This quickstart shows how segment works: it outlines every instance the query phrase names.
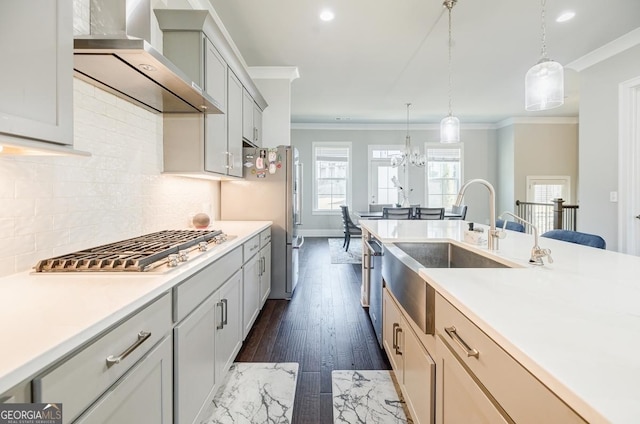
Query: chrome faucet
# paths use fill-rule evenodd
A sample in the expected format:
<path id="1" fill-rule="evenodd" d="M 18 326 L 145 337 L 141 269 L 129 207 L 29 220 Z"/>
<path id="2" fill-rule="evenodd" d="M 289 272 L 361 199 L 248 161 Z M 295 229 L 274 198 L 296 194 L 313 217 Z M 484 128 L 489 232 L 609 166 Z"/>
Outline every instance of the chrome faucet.
<path id="1" fill-rule="evenodd" d="M 461 205 L 466 189 L 471 185 L 475 183 L 479 183 L 485 186 L 489 191 L 489 200 L 490 228 L 488 238 L 488 250 L 498 250 L 498 239 L 500 235 L 498 230 L 496 230 L 495 223 L 496 218 L 495 215 L 495 189 L 489 182 L 483 179 L 473 179 L 466 182 L 460 189 L 456 200 L 454 204 L 457 207 Z"/>
<path id="2" fill-rule="evenodd" d="M 529 263 L 540 266 L 544 265 L 543 258 L 547 256 L 549 263 L 553 263 L 553 260 L 551 256 L 551 249 L 544 249 L 539 246 L 538 230 L 536 226 L 520 217 L 510 212 L 506 211 L 500 215 L 499 219 L 503 219 L 502 216 L 505 215 L 509 215 L 517 220 L 529 225 L 533 229 L 534 239 L 534 245 L 531 251 L 531 256 L 529 260 Z M 500 238 L 506 236 L 505 230 L 507 222 L 505 219 L 501 233 L 505 234 Z"/>

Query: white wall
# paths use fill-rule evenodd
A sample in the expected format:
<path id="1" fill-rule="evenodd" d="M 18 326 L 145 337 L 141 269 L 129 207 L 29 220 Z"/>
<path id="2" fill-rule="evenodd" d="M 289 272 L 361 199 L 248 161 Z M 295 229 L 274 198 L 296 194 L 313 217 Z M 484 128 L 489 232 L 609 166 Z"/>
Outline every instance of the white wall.
<path id="1" fill-rule="evenodd" d="M 404 146 L 406 132 L 400 124 L 396 129 L 362 129 L 358 126 L 353 126 L 354 129 L 324 129 L 319 127 L 307 129 L 292 129 L 291 134 L 292 145 L 299 149 L 301 161 L 304 163 L 303 234 L 332 235 L 341 235 L 341 219 L 339 215 L 312 215 L 312 143 L 318 141 L 344 141 L 352 143 L 352 201 L 350 206 L 352 211 L 367 210 L 368 204 L 368 145 L 393 145 Z M 461 135 L 464 145 L 464 180 L 479 178 L 486 179 L 495 184 L 497 180 L 497 169 L 495 165 L 496 149 L 496 129 L 463 129 Z M 483 187 L 469 187 L 464 203 L 469 205 L 467 219 L 483 223 L 488 223 L 489 204 L 487 190 Z M 424 204 L 424 168 L 410 167 L 409 182 L 408 187 L 413 190 L 410 196 L 410 203 L 415 204 L 419 203 Z M 439 129 L 418 130 L 411 130 L 412 144 L 419 145 L 424 152 L 424 142 L 436 142 L 439 138 Z"/>
<path id="2" fill-rule="evenodd" d="M 578 124 L 563 124 L 514 124 L 514 192 L 515 200 L 526 201 L 526 177 L 534 175 L 566 175 L 570 177 L 572 185 L 570 196 L 570 204 L 576 204 L 576 185 L 578 178 Z"/>
<path id="3" fill-rule="evenodd" d="M 499 200 L 497 203 L 497 213 L 499 214 L 505 211 L 510 211 L 515 212 L 514 174 L 515 173 L 514 166 L 515 161 L 514 152 L 514 125 L 509 125 L 504 127 L 499 128 L 497 132 L 498 142 L 497 156 L 498 174 L 498 179 L 497 196 Z"/>
<path id="4" fill-rule="evenodd" d="M 617 203 L 609 202 L 609 192 L 618 190 L 618 94 L 619 84 L 630 79 L 640 76 L 640 46 L 635 46 L 581 72 L 580 103 L 579 153 L 580 181 L 578 192 L 580 204 L 578 226 L 578 230 L 602 236 L 607 243 L 607 249 L 618 250 L 617 226 L 618 228 Z"/>
<path id="5" fill-rule="evenodd" d="M 159 230 L 188 227 L 190 215 L 200 211 L 211 212 L 219 209 L 219 182 L 189 179 L 161 175 L 162 165 L 162 116 L 148 112 L 79 80 L 74 80 L 74 142 L 77 149 L 93 153 L 91 157 L 36 157 L 30 156 L 0 157 L 0 276 L 30 269 L 41 259 Z"/>

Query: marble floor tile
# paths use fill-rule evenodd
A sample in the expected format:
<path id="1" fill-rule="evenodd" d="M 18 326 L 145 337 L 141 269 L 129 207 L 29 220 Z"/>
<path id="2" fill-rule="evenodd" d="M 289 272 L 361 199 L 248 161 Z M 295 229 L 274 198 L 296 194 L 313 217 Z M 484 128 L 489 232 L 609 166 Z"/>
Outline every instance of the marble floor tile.
<path id="1" fill-rule="evenodd" d="M 220 387 L 213 401 L 212 415 L 202 422 L 204 424 L 256 424 L 261 423 L 286 424 L 291 423 L 299 363 L 234 363 L 231 368 L 225 380 Z"/>
<path id="2" fill-rule="evenodd" d="M 395 386 L 390 371 L 332 371 L 332 378 L 334 424 L 342 423 L 390 424 L 413 423 L 405 412 L 405 404 Z"/>

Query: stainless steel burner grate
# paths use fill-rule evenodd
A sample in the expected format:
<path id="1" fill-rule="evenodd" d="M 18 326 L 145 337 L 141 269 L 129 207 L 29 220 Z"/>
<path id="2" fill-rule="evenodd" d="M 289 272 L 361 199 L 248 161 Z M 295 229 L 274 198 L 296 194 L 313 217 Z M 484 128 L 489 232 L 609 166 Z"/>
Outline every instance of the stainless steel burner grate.
<path id="1" fill-rule="evenodd" d="M 172 254 L 177 254 L 201 243 L 224 242 L 224 234 L 219 230 L 166 230 L 75 252 L 39 261 L 35 268 L 36 272 L 62 272 L 85 271 L 128 271 L 141 272 Z"/>

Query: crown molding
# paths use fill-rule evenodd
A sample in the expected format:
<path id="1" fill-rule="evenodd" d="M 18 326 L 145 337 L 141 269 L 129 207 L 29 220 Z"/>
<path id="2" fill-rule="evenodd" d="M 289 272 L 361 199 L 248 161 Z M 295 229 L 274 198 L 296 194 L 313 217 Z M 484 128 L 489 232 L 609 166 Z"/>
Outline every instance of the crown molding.
<path id="1" fill-rule="evenodd" d="M 579 117 L 514 117 L 505 119 L 496 123 L 494 127 L 498 129 L 518 124 L 538 124 L 542 125 L 557 124 L 579 124 Z"/>
<path id="2" fill-rule="evenodd" d="M 300 78 L 298 67 L 292 66 L 254 66 L 248 68 L 249 75 L 254 79 L 287 79 L 290 81 Z"/>
<path id="3" fill-rule="evenodd" d="M 370 131 L 399 130 L 406 131 L 407 127 L 406 123 L 291 123 L 291 130 L 347 130 Z M 476 124 L 473 123 L 469 124 L 461 124 L 461 130 L 488 130 L 496 128 L 495 124 L 478 123 Z M 440 124 L 428 124 L 410 123 L 410 130 L 440 130 Z"/>
<path id="4" fill-rule="evenodd" d="M 604 45 L 581 57 L 565 65 L 566 68 L 574 69 L 579 72 L 610 58 L 630 48 L 640 44 L 640 28 L 637 28 L 624 35 Z"/>

